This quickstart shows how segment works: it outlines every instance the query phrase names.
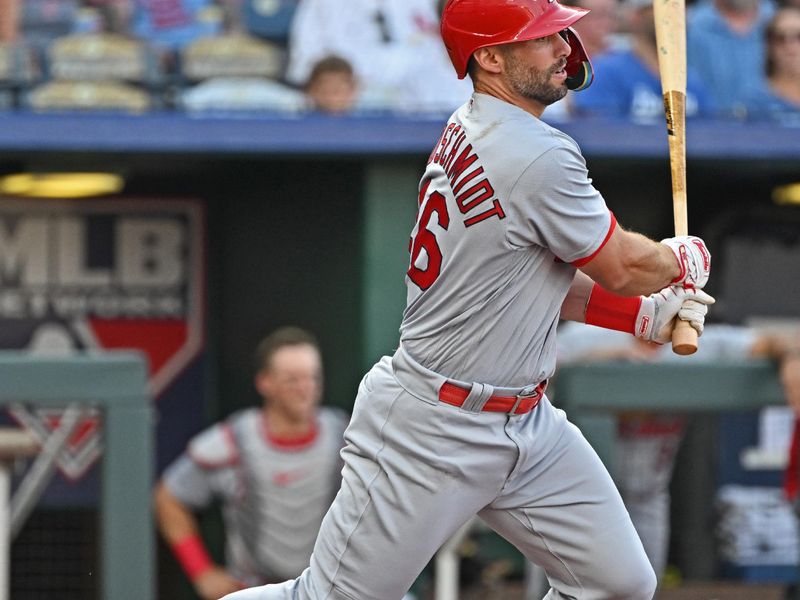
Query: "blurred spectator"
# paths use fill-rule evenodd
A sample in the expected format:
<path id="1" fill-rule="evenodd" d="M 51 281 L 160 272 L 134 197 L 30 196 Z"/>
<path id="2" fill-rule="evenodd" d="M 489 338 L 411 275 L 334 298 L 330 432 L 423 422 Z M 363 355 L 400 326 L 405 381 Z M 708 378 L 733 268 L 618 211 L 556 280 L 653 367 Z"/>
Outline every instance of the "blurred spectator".
<path id="1" fill-rule="evenodd" d="M 748 118 L 754 119 L 769 120 L 789 125 L 800 126 L 800 7 L 787 7 L 779 10 L 770 22 L 766 30 L 767 51 L 766 64 L 766 77 L 762 84 L 750 92 L 745 100 Z"/>
<path id="2" fill-rule="evenodd" d="M 581 324 L 564 322 L 559 329 L 558 358 L 560 366 L 602 361 L 629 361 L 633 363 L 709 363 L 727 360 L 736 361 L 770 357 L 778 362 L 787 403 L 800 412 L 800 332 L 777 334 L 745 327 L 707 324 L 695 354 L 687 357 L 674 354 L 669 345 L 659 346 L 619 332 Z M 621 416 L 619 424 L 614 478 L 656 573 L 661 577 L 667 564 L 670 526 L 670 504 L 669 485 L 678 448 L 684 432 L 685 418 L 677 415 L 648 413 L 644 411 L 635 415 Z"/>
<path id="3" fill-rule="evenodd" d="M 302 0 L 296 12 L 289 39 L 289 60 L 286 76 L 289 82 L 303 87 L 315 63 L 328 55 L 337 55 L 351 63 L 361 88 L 361 107 L 390 108 L 403 111 L 432 110 L 450 112 L 469 98 L 471 91 L 470 83 L 456 79 L 439 34 L 438 2 L 434 0 Z"/>
<path id="4" fill-rule="evenodd" d="M 18 0 L 0 0 L 0 43 L 7 44 L 17 42 L 19 23 L 19 10 L 20 8 Z"/>
<path id="5" fill-rule="evenodd" d="M 155 490 L 155 510 L 159 528 L 202 600 L 214 600 L 245 585 L 252 586 L 296 576 L 308 565 L 319 525 L 338 488 L 340 465 L 338 453 L 343 444 L 343 432 L 347 422 L 344 414 L 335 409 L 318 407 L 322 396 L 322 364 L 317 343 L 309 333 L 296 328 L 282 328 L 267 336 L 256 349 L 255 388 L 263 399 L 263 407 L 242 410 L 196 435 L 189 443 L 186 452 L 168 467 Z M 205 508 L 215 499 L 221 500 L 226 533 L 226 568 L 214 564 L 206 551 L 193 511 Z"/>
<path id="6" fill-rule="evenodd" d="M 285 45 L 287 41 L 291 22 L 300 0 L 242 0 L 241 14 L 242 26 L 248 33 L 271 41 L 278 42 Z"/>
<path id="7" fill-rule="evenodd" d="M 160 105 L 159 87 L 163 78 L 158 61 L 148 45 L 129 36 L 110 32 L 106 16 L 98 6 L 82 6 L 76 14 L 72 34 L 57 37 L 48 43 L 41 56 L 46 67 L 47 79 L 22 95 L 22 105 L 37 111 L 85 110 L 90 111 L 119 111 L 131 113 L 141 113 Z"/>
<path id="8" fill-rule="evenodd" d="M 227 30 L 239 29 L 239 0 L 89 0 L 90 3 L 101 9 L 105 29 L 137 38 L 147 44 L 151 51 L 157 58 L 158 70 L 168 74 L 174 73 L 178 66 L 178 56 L 181 50 L 196 40 L 220 34 Z"/>
<path id="9" fill-rule="evenodd" d="M 577 32 L 591 60 L 598 58 L 603 54 L 613 49 L 626 46 L 626 40 L 621 31 L 623 27 L 620 21 L 620 9 L 618 0 L 574 0 L 567 3 L 591 11 L 587 16 L 577 22 L 573 27 Z"/>
<path id="10" fill-rule="evenodd" d="M 570 0 L 567 4 L 590 10 L 591 12 L 572 26 L 578 34 L 591 62 L 595 61 L 606 53 L 613 50 L 627 47 L 628 43 L 627 35 L 622 33 L 619 5 L 618 0 Z M 567 121 L 572 110 L 572 103 L 574 94 L 571 90 L 564 98 L 546 107 L 543 117 L 544 121 L 557 122 Z"/>
<path id="11" fill-rule="evenodd" d="M 765 54 L 763 32 L 774 10 L 771 0 L 714 0 L 695 4 L 689 13 L 687 27 L 687 59 L 689 65 L 703 81 L 712 96 L 716 110 L 725 116 L 741 116 L 744 98 L 762 79 Z"/>
<path id="12" fill-rule="evenodd" d="M 5 41 L 14 42 L 23 41 L 41 51 L 54 39 L 67 34 L 71 32 L 77 11 L 80 5 L 78 0 L 0 0 L 0 30 Z"/>
<path id="13" fill-rule="evenodd" d="M 36 47 L 38 51 L 43 51 L 52 40 L 73 33 L 97 33 L 101 31 L 112 31 L 118 33 L 125 33 L 123 25 L 119 23 L 119 16 L 122 12 L 122 8 L 128 0 L 0 0 L 0 42 L 8 42 L 23 41 Z"/>
<path id="14" fill-rule="evenodd" d="M 663 120 L 664 116 L 662 87 L 659 73 L 652 0 L 628 0 L 629 28 L 631 32 L 630 49 L 611 52 L 601 56 L 594 62 L 595 78 L 591 86 L 573 97 L 573 106 L 575 114 L 593 114 L 628 118 L 636 122 L 648 123 Z M 687 77 L 686 117 L 713 115 L 712 102 L 702 81 L 690 72 Z"/>
<path id="15" fill-rule="evenodd" d="M 348 61 L 337 56 L 329 56 L 316 63 L 313 68 L 305 89 L 311 109 L 330 114 L 343 114 L 352 110 L 357 100 L 358 84 L 352 67 Z"/>
<path id="16" fill-rule="evenodd" d="M 289 61 L 286 77 L 291 82 L 301 87 L 307 80 L 315 63 L 328 55 L 338 55 L 351 63 L 360 80 L 377 85 L 387 78 L 391 80 L 408 55 L 428 31 L 435 31 L 437 22 L 432 0 L 301 0 L 294 17 L 289 37 Z"/>
<path id="17" fill-rule="evenodd" d="M 226 24 L 226 17 L 235 20 L 238 4 L 234 4 L 234 0 L 226 0 L 218 3 L 213 0 L 116 0 L 117 6 L 122 13 L 122 21 L 126 24 L 130 33 L 166 51 L 177 51 L 199 38 L 222 33 Z"/>
<path id="18" fill-rule="evenodd" d="M 17 103 L 17 98 L 20 93 L 41 76 L 40 62 L 30 46 L 24 44 L 19 29 L 21 5 L 17 0 L 0 0 L 0 110 L 12 109 Z"/>
<path id="19" fill-rule="evenodd" d="M 436 26 L 419 40 L 419 45 L 413 53 L 408 54 L 402 74 L 396 83 L 395 88 L 388 100 L 387 105 L 397 112 L 416 113 L 434 113 L 448 116 L 471 97 L 474 88 L 468 77 L 460 81 L 455 75 L 445 47 L 439 34 L 439 18 L 447 0 L 439 0 L 436 4 Z"/>

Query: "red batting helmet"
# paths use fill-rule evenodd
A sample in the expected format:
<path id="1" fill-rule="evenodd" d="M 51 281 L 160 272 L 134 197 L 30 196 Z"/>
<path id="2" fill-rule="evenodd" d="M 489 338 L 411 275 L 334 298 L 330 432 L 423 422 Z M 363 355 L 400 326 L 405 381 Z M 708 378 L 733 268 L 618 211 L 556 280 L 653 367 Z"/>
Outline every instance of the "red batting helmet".
<path id="1" fill-rule="evenodd" d="M 592 69 L 590 61 L 576 32 L 569 27 L 587 14 L 588 10 L 561 5 L 557 0 L 448 0 L 443 12 L 441 22 L 441 34 L 451 60 L 460 79 L 466 77 L 469 60 L 475 51 L 484 47 L 546 37 L 559 32 L 570 45 L 572 50 L 566 63 L 568 89 L 579 90 L 588 87 L 592 80 Z"/>

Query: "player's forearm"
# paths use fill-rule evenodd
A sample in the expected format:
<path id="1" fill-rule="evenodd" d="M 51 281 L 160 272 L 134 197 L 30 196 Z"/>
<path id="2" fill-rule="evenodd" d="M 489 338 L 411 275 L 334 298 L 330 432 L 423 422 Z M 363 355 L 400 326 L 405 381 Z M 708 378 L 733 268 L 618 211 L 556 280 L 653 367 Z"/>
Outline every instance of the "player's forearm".
<path id="1" fill-rule="evenodd" d="M 756 338 L 750 349 L 750 354 L 755 357 L 769 358 L 777 362 L 779 370 L 779 376 L 787 403 L 800 417 L 800 331 L 794 329 L 778 333 L 766 332 L 760 333 Z"/>
<path id="2" fill-rule="evenodd" d="M 217 569 L 208 553 L 200 535 L 197 521 L 191 511 L 178 500 L 173 495 L 163 483 L 158 484 L 155 494 L 155 512 L 159 530 L 189 579 L 195 584 L 211 572 Z"/>
<path id="3" fill-rule="evenodd" d="M 580 269 L 605 289 L 621 296 L 634 296 L 651 294 L 667 286 L 680 275 L 681 270 L 674 253 L 668 246 L 649 239 L 639 234 L 617 229 L 599 255 Z"/>
<path id="4" fill-rule="evenodd" d="M 664 288 L 680 275 L 680 267 L 671 249 L 663 244 L 651 240 L 640 234 L 631 232 L 625 232 L 621 253 L 621 271 L 615 281 L 597 281 L 606 289 L 622 296 L 634 296 L 651 294 Z"/>
<path id="5" fill-rule="evenodd" d="M 773 359 L 779 361 L 785 358 L 800 354 L 800 330 L 787 330 L 780 333 L 764 332 L 758 334 L 750 349 L 751 356 Z"/>
<path id="6" fill-rule="evenodd" d="M 155 514 L 159 531 L 167 543 L 172 545 L 182 540 L 199 534 L 199 529 L 197 521 L 192 512 L 179 502 L 163 483 L 160 483 L 155 491 L 154 502 Z"/>

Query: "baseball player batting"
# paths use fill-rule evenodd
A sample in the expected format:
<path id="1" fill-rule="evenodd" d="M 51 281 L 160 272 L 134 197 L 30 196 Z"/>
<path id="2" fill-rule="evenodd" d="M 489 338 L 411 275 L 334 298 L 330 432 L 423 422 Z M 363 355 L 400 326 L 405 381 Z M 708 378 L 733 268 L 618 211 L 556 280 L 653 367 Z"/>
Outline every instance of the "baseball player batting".
<path id="1" fill-rule="evenodd" d="M 551 587 L 545 598 L 651 600 L 657 580 L 616 488 L 599 458 L 577 429 L 548 400 L 544 391 L 555 366 L 556 326 L 560 317 L 623 331 L 659 343 L 669 342 L 676 315 L 700 330 L 712 298 L 702 291 L 710 271 L 710 257 L 703 241 L 693 237 L 670 238 L 659 243 L 619 227 L 599 192 L 592 186 L 581 151 L 572 139 L 539 119 L 546 106 L 592 83 L 591 63 L 571 26 L 588 12 L 552 0 L 449 0 L 442 14 L 441 33 L 459 79 L 470 76 L 475 92 L 450 118 L 433 149 L 419 187 L 419 212 L 411 236 L 406 305 L 397 352 L 380 360 L 362 379 L 345 439 L 342 487 L 322 523 L 309 566 L 298 579 L 229 594 L 225 600 L 400 600 L 439 547 L 475 514 L 546 571 Z"/>

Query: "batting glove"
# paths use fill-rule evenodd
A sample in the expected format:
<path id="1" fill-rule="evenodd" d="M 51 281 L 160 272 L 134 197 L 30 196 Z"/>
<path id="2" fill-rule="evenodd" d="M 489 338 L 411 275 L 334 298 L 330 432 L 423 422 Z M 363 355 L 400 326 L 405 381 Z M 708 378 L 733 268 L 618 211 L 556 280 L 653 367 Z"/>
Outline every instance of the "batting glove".
<path id="1" fill-rule="evenodd" d="M 677 258 L 681 271 L 680 275 L 670 283 L 689 288 L 703 288 L 708 281 L 710 270 L 711 255 L 703 240 L 695 236 L 678 236 L 660 241 L 671 249 Z"/>
<path id="2" fill-rule="evenodd" d="M 704 328 L 704 320 L 708 310 L 708 306 L 714 303 L 715 299 L 708 294 L 698 289 L 689 289 L 674 285 L 643 298 L 636 320 L 635 336 L 640 338 L 660 344 L 670 342 L 675 318 L 687 321 L 701 336 Z"/>

